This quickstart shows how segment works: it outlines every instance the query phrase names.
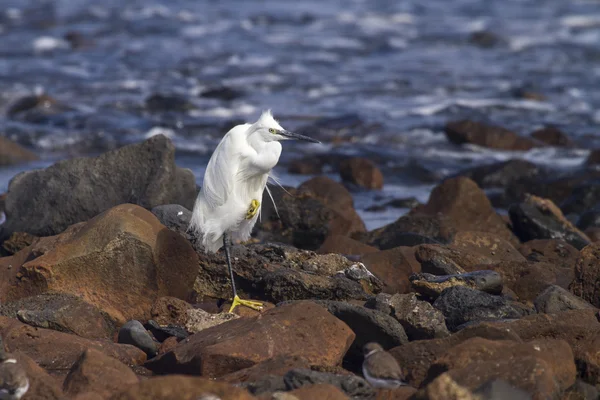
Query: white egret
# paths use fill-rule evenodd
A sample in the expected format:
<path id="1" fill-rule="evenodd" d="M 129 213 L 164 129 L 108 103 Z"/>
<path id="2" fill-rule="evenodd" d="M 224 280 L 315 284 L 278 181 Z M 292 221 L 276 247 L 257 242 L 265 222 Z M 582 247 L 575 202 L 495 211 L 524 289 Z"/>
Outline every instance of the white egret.
<path id="1" fill-rule="evenodd" d="M 248 300 L 243 300 L 238 297 L 235 285 L 230 253 L 231 240 L 245 241 L 249 239 L 253 227 L 261 213 L 261 202 L 270 172 L 278 162 L 282 149 L 279 141 L 293 139 L 319 143 L 315 139 L 285 130 L 279 125 L 269 110 L 264 112 L 254 124 L 247 123 L 236 126 L 227 132 L 213 153 L 207 166 L 202 187 L 194 206 L 189 228 L 200 237 L 205 252 L 215 252 L 224 246 L 233 292 L 233 300 L 229 313 L 239 304 L 258 310 L 262 309 L 262 303 Z"/>

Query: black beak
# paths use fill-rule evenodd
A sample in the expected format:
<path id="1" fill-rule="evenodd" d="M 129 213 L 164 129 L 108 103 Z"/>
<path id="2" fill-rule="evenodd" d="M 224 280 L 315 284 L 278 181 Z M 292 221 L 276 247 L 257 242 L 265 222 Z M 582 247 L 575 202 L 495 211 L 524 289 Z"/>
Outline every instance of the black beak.
<path id="1" fill-rule="evenodd" d="M 281 135 L 289 139 L 306 141 L 308 142 L 317 143 L 321 143 L 321 142 L 315 139 L 303 135 L 288 131 L 285 130 L 277 132 Z"/>

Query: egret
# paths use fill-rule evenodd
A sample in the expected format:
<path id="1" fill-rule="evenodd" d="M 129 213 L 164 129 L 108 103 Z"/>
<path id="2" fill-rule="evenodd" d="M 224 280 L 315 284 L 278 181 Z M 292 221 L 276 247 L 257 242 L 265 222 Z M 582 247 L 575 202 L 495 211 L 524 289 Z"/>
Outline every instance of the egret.
<path id="1" fill-rule="evenodd" d="M 282 149 L 280 141 L 292 139 L 320 143 L 312 138 L 285 130 L 273 117 L 269 109 L 261 114 L 260 118 L 253 124 L 248 123 L 235 126 L 227 132 L 214 151 L 207 165 L 202 186 L 195 203 L 191 217 L 189 229 L 199 237 L 204 251 L 214 253 L 224 246 L 233 294 L 233 300 L 229 312 L 239 305 L 258 310 L 262 310 L 262 303 L 240 299 L 237 294 L 231 261 L 230 248 L 233 240 L 245 241 L 249 239 L 253 228 L 261 212 L 261 202 L 263 195 L 271 170 L 278 162 Z"/>

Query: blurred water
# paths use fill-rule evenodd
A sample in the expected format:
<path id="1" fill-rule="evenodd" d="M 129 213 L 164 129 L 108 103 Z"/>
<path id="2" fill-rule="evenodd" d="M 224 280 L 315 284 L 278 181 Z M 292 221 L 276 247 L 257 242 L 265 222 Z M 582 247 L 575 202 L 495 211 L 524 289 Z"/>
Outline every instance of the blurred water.
<path id="1" fill-rule="evenodd" d="M 295 185 L 308 178 L 286 174 L 285 163 L 305 153 L 333 153 L 367 155 L 383 165 L 387 185 L 382 193 L 356 193 L 357 206 L 371 229 L 397 218 L 404 210 L 391 210 L 381 213 L 363 211 L 370 205 L 392 198 L 415 196 L 425 202 L 432 184 L 396 172 L 412 161 L 443 176 L 468 166 L 516 157 L 566 169 L 580 165 L 591 147 L 600 146 L 600 90 L 600 5 L 597 1 L 523 0 L 492 2 L 469 0 L 398 1 L 382 0 L 306 1 L 126 0 L 97 2 L 89 0 L 0 0 L 0 132 L 42 154 L 43 162 L 0 170 L 0 192 L 6 189 L 9 179 L 20 170 L 43 166 L 61 158 L 94 154 L 162 132 L 170 135 L 179 150 L 178 163 L 193 170 L 201 184 L 203 167 L 216 143 L 232 121 L 254 120 L 262 110 L 270 107 L 283 125 L 292 128 L 308 127 L 315 118 L 351 116 L 374 128 L 350 131 L 348 142 L 310 146 L 286 143 L 282 163 L 276 171 L 285 184 Z M 573 137 L 583 150 L 545 148 L 519 154 L 449 145 L 441 129 L 446 121 L 463 117 L 474 118 L 505 126 L 525 135 L 545 124 L 555 124 Z M 18 97 L 42 91 L 69 108 L 60 114 L 32 121 L 5 116 L 6 112 Z M 188 103 L 184 111 L 150 111 L 143 105 L 150 94 L 180 95 Z M 204 90 L 224 85 L 242 94 L 231 101 L 202 97 Z M 527 100 L 516 94 L 519 90 L 543 94 L 543 101 Z M 471 37 L 480 31 L 491 33 L 488 43 L 476 44 Z M 74 48 L 68 39 L 76 32 L 83 45 Z"/>

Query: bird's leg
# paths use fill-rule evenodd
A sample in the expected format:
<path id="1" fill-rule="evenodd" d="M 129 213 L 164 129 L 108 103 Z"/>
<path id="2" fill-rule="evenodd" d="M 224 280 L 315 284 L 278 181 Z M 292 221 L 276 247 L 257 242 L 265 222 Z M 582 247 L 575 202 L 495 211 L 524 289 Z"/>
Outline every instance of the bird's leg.
<path id="1" fill-rule="evenodd" d="M 225 249 L 227 266 L 228 266 L 233 293 L 233 300 L 229 312 L 230 313 L 239 305 L 245 306 L 259 311 L 262 310 L 263 306 L 262 303 L 248 300 L 243 300 L 238 297 L 235 284 L 230 252 L 230 239 L 228 234 L 224 232 L 223 237 L 223 241 Z"/>
<path id="2" fill-rule="evenodd" d="M 260 206 L 260 202 L 258 200 L 254 199 L 251 202 L 250 206 L 246 214 L 246 219 L 251 219 L 255 216 L 258 211 Z"/>

